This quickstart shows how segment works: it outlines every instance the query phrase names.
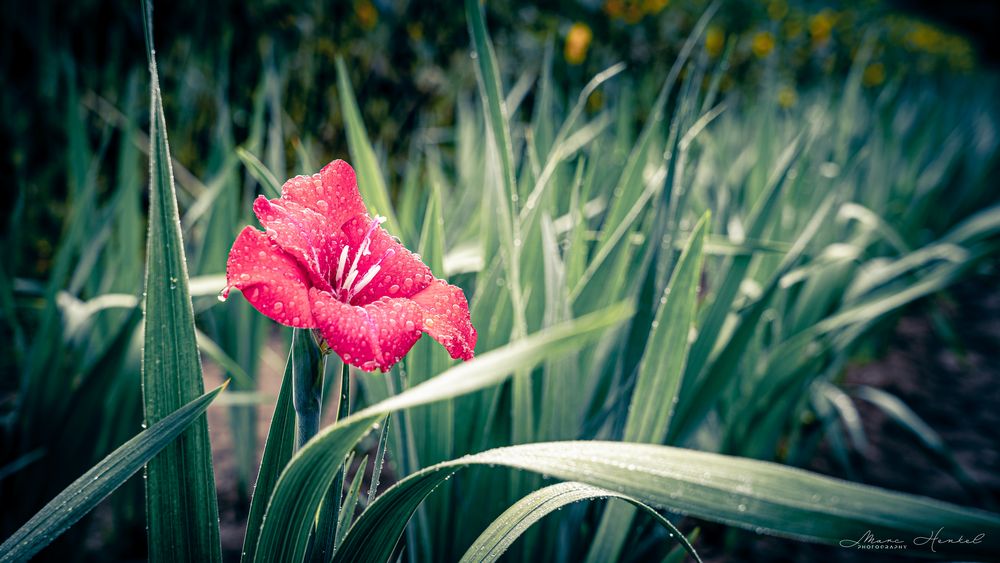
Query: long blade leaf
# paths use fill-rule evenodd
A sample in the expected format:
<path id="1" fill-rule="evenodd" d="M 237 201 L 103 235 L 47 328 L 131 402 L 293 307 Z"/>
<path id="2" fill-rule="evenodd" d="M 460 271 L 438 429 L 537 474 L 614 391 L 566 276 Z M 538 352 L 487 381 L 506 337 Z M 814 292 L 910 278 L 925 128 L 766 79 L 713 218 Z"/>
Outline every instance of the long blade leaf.
<path id="1" fill-rule="evenodd" d="M 8 563 L 28 560 L 50 543 L 124 483 L 163 448 L 172 442 L 193 422 L 202 415 L 212 401 L 225 388 L 225 384 L 190 402 L 162 419 L 123 444 L 68 486 L 0 546 L 0 563 Z"/>
<path id="2" fill-rule="evenodd" d="M 145 338 L 142 373 L 144 414 L 147 425 L 152 425 L 204 392 L 201 367 L 169 149 L 151 33 L 151 11 L 147 7 L 145 23 L 151 85 L 150 154 L 150 199 L 145 288 Z M 207 423 L 202 417 L 179 440 L 167 446 L 147 466 L 146 493 L 149 558 L 151 562 L 202 561 L 221 561 L 218 509 Z"/>
<path id="3" fill-rule="evenodd" d="M 257 550 L 257 559 L 261 561 L 302 561 L 316 513 L 345 456 L 385 415 L 399 410 L 452 398 L 496 385 L 507 379 L 516 370 L 529 369 L 541 361 L 569 348 L 575 348 L 593 340 L 606 329 L 621 322 L 632 313 L 631 305 L 623 304 L 564 323 L 458 365 L 440 375 L 340 421 L 322 431 L 299 450 L 281 476 L 266 515 Z"/>
<path id="4" fill-rule="evenodd" d="M 492 562 L 497 560 L 511 545 L 516 539 L 541 518 L 571 503 L 587 500 L 600 499 L 621 499 L 648 513 L 662 526 L 667 529 L 670 536 L 676 538 L 687 552 L 699 563 L 701 559 L 687 540 L 672 523 L 646 504 L 623 494 L 576 482 L 565 482 L 537 490 L 518 501 L 493 522 L 477 539 L 462 557 L 461 563 L 484 562 Z"/>
<path id="5" fill-rule="evenodd" d="M 697 517 L 790 538 L 836 545 L 861 538 L 867 531 L 880 538 L 899 538 L 909 543 L 942 528 L 948 538 L 979 538 L 973 542 L 938 544 L 934 553 L 929 547 L 913 544 L 913 549 L 928 557 L 990 559 L 1000 547 L 1000 515 L 920 497 L 853 483 L 773 463 L 659 445 L 593 441 L 540 443 L 500 448 L 435 465 L 402 480 L 379 497 L 355 522 L 334 561 L 386 562 L 411 515 L 425 497 L 459 469 L 472 466 L 502 466 L 540 473 L 557 479 L 575 481 L 624 494 L 648 504 Z"/>

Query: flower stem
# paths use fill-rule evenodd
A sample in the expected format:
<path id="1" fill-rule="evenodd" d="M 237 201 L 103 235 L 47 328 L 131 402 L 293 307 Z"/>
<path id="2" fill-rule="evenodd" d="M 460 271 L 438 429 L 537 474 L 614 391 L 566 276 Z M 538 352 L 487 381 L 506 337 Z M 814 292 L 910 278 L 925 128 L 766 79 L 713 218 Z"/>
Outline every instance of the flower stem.
<path id="1" fill-rule="evenodd" d="M 300 330 L 295 332 L 292 348 L 293 364 L 293 405 L 296 415 L 296 450 L 301 449 L 318 431 L 320 422 L 322 391 L 326 359 L 326 355 L 321 353 L 320 348 L 309 331 Z"/>
<path id="2" fill-rule="evenodd" d="M 312 551 L 312 555 L 309 559 L 317 562 L 330 560 L 337 547 L 336 542 L 339 521 L 341 517 L 341 512 L 346 466 L 342 463 L 325 497 L 316 526 Z M 348 363 L 344 363 L 342 369 L 339 406 L 337 421 L 341 420 L 350 414 L 350 372 Z M 350 522 L 345 520 L 344 525 L 349 526 Z"/>

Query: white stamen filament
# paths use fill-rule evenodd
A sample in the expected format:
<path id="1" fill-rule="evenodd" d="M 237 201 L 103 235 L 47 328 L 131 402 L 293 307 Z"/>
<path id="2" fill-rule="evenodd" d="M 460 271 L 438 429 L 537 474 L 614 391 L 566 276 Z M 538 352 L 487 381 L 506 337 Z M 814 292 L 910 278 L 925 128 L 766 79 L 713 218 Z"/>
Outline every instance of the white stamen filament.
<path id="1" fill-rule="evenodd" d="M 350 288 L 350 287 L 357 277 L 358 273 L 356 269 L 352 268 L 352 269 L 348 274 L 341 287 L 341 289 L 346 290 Z"/>
<path id="2" fill-rule="evenodd" d="M 366 287 L 375 277 L 381 269 L 381 265 L 377 264 L 369 268 L 369 269 L 358 283 L 350 292 L 348 296 L 348 302 L 351 299 Z"/>
<path id="3" fill-rule="evenodd" d="M 360 258 L 371 254 L 371 237 L 380 224 L 386 221 L 385 217 L 377 216 L 370 225 L 366 234 L 357 249 L 349 269 L 345 275 L 349 250 L 349 246 L 345 245 L 340 254 L 336 276 L 333 281 L 333 286 L 340 298 L 340 291 L 347 291 L 347 296 L 345 301 L 349 303 L 352 299 L 372 281 L 381 269 L 380 263 L 394 253 L 390 248 L 375 264 L 370 267 L 355 287 L 351 287 L 357 279 L 359 274 L 358 267 Z"/>
<path id="4" fill-rule="evenodd" d="M 349 247 L 345 245 L 342 250 L 339 259 L 338 267 L 335 280 L 335 284 L 341 281 L 344 274 L 345 269 L 349 251 Z"/>

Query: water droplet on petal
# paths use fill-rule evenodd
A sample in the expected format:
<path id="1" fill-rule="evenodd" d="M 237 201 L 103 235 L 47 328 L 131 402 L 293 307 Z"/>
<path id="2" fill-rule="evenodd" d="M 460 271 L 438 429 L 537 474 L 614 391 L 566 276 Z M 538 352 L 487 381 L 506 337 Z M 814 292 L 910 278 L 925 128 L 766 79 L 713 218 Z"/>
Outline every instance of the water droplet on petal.
<path id="1" fill-rule="evenodd" d="M 393 284 L 388 288 L 388 292 L 391 294 L 396 294 L 399 290 L 400 289 L 398 285 L 397 284 Z"/>

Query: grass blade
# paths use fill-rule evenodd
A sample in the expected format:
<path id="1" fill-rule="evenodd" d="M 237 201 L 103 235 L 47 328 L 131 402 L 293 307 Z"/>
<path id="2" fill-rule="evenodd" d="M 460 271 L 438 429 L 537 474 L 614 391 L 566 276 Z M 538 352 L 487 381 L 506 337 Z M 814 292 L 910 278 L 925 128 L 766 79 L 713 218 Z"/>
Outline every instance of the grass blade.
<path id="1" fill-rule="evenodd" d="M 346 534 L 349 527 L 353 520 L 357 504 L 360 497 L 360 490 L 365 471 L 367 464 L 368 457 L 366 455 L 361 461 L 348 489 L 338 516 L 338 524 L 336 528 L 336 536 L 334 542 L 334 551 L 338 548 Z"/>
<path id="2" fill-rule="evenodd" d="M 629 442 L 661 443 L 665 438 L 676 401 L 687 356 L 689 335 L 697 306 L 697 292 L 702 269 L 703 248 L 710 217 L 707 212 L 697 224 L 680 258 L 661 300 L 641 363 L 627 418 L 623 440 Z M 608 561 L 617 559 L 628 534 L 635 512 L 633 507 L 620 503 L 608 504 L 588 555 L 588 561 Z"/>
<path id="3" fill-rule="evenodd" d="M 347 139 L 352 161 L 357 173 L 358 188 L 372 215 L 378 214 L 387 217 L 386 230 L 399 236 L 405 232 L 397 221 L 383 174 L 380 168 L 363 122 L 360 111 L 351 86 L 346 66 L 342 58 L 338 57 L 336 61 L 337 83 L 346 130 Z"/>
<path id="4" fill-rule="evenodd" d="M 978 538 L 977 542 L 938 544 L 934 553 L 927 547 L 913 547 L 927 557 L 989 559 L 1000 546 L 1000 515 L 836 479 L 772 463 L 666 446 L 595 441 L 587 442 L 552 442 L 499 448 L 433 466 L 404 479 L 385 492 L 355 523 L 334 561 L 386 562 L 412 513 L 433 489 L 460 469 L 475 466 L 501 466 L 540 473 L 561 480 L 576 481 L 604 489 L 616 491 L 650 505 L 714 521 L 795 539 L 836 545 L 845 540 L 856 540 L 869 531 L 878 537 L 914 539 L 943 527 L 949 538 Z"/>
<path id="5" fill-rule="evenodd" d="M 371 504 L 377 496 L 380 477 L 384 462 L 385 450 L 386 450 L 389 428 L 391 417 L 387 416 L 383 421 L 380 428 L 380 432 L 376 455 L 374 462 L 370 485 L 366 499 L 366 505 Z"/>
<path id="6" fill-rule="evenodd" d="M 191 424 L 202 415 L 212 401 L 225 388 L 225 384 L 199 397 L 163 418 L 122 445 L 67 487 L 0 546 L 0 563 L 8 563 L 28 560 L 81 518 L 126 481 L 163 448 L 172 442 Z"/>
<path id="7" fill-rule="evenodd" d="M 261 186 L 265 195 L 269 198 L 279 198 L 281 195 L 281 183 L 275 175 L 255 156 L 247 150 L 242 147 L 237 147 L 235 152 L 250 174 Z"/>
<path id="8" fill-rule="evenodd" d="M 144 414 L 146 425 L 152 425 L 204 392 L 200 359 L 196 338 L 194 319 L 168 143 L 151 33 L 151 7 L 144 4 L 147 46 L 151 81 L 150 158 L 150 199 L 145 288 L 145 339 L 142 373 Z M 146 467 L 147 532 L 149 541 L 149 559 L 154 562 L 199 561 L 221 561 L 218 512 L 207 421 L 203 418 L 191 426 L 180 439 L 164 448 Z"/>
<path id="9" fill-rule="evenodd" d="M 264 448 L 248 516 L 245 536 L 241 556 L 243 562 L 253 561 L 253 555 L 256 551 L 257 543 L 266 508 L 281 472 L 291 458 L 295 447 L 295 415 L 292 404 L 292 377 L 293 369 L 291 349 L 290 351 Z M 292 335 L 294 341 L 299 335 Z M 301 329 L 293 329 L 297 332 Z"/>
<path id="10" fill-rule="evenodd" d="M 346 454 L 388 413 L 452 398 L 497 385 L 507 379 L 513 371 L 528 368 L 567 349 L 578 347 L 596 338 L 606 329 L 621 322 L 632 313 L 632 306 L 622 304 L 560 325 L 458 365 L 442 374 L 338 422 L 322 431 L 297 453 L 280 478 L 266 515 L 257 551 L 257 558 L 262 561 L 301 561 L 305 553 L 317 511 Z"/>
<path id="11" fill-rule="evenodd" d="M 577 482 L 565 482 L 537 490 L 518 501 L 493 522 L 477 539 L 462 557 L 461 563 L 484 562 L 492 562 L 497 560 L 511 545 L 520 536 L 537 521 L 554 511 L 574 502 L 598 499 L 621 499 L 647 512 L 662 526 L 668 530 L 670 536 L 678 540 L 686 551 L 699 563 L 701 559 L 687 540 L 672 523 L 646 504 L 626 495 Z"/>

